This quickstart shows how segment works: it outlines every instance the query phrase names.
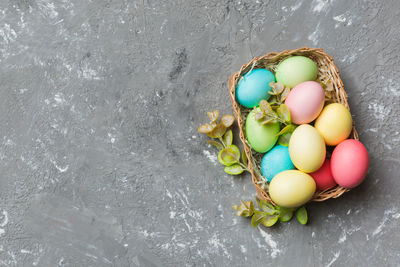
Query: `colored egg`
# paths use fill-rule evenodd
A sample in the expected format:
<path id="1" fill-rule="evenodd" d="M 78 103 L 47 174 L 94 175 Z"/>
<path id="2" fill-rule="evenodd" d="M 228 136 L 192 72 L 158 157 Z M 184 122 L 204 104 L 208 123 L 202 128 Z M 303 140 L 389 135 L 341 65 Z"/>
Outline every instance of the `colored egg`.
<path id="1" fill-rule="evenodd" d="M 270 150 L 275 144 L 278 138 L 277 135 L 280 131 L 280 127 L 279 122 L 275 123 L 270 123 L 263 125 L 258 121 L 255 120 L 254 115 L 254 110 L 252 110 L 247 117 L 245 126 L 246 138 L 253 150 L 260 153 L 264 153 Z"/>
<path id="2" fill-rule="evenodd" d="M 322 137 L 312 125 L 304 124 L 297 127 L 292 134 L 289 143 L 289 151 L 290 157 L 292 161 L 296 168 L 304 172 L 308 173 L 313 172 L 319 169 L 322 165 L 325 159 L 326 153 L 326 149 L 324 141 Z"/>
<path id="3" fill-rule="evenodd" d="M 316 171 L 310 174 L 316 183 L 317 189 L 321 191 L 332 188 L 337 185 L 337 184 L 334 179 L 331 170 L 331 164 L 329 159 L 325 159 L 325 160 L 322 166 Z"/>
<path id="4" fill-rule="evenodd" d="M 277 145 L 274 147 L 263 156 L 261 163 L 261 172 L 264 177 L 270 182 L 276 174 L 286 170 L 290 170 L 295 168 L 290 158 L 289 153 L 288 147 L 280 145 Z"/>
<path id="5" fill-rule="evenodd" d="M 314 194 L 316 189 L 316 185 L 312 177 L 307 174 L 297 170 L 288 170 L 279 173 L 274 177 L 269 185 L 269 194 L 272 200 L 279 206 L 285 207 L 292 208 L 300 206 L 304 204 L 310 200 Z"/>
<path id="6" fill-rule="evenodd" d="M 350 112 L 344 105 L 338 103 L 334 103 L 326 106 L 322 111 L 317 119 L 315 123 L 315 127 L 324 139 L 327 145 L 334 146 L 347 139 L 351 132 L 352 128 L 352 118 Z"/>
<path id="7" fill-rule="evenodd" d="M 275 82 L 275 78 L 272 72 L 268 70 L 264 69 L 253 69 L 248 73 L 244 75 L 242 79 L 239 83 L 236 89 L 236 98 L 239 103 L 243 106 L 248 108 L 252 108 L 258 106 L 260 101 L 264 99 L 268 100 L 271 95 L 267 92 L 272 90 L 269 85 L 271 82 Z"/>
<path id="8" fill-rule="evenodd" d="M 307 81 L 299 84 L 294 87 L 290 92 L 285 101 L 285 103 L 288 107 L 290 111 L 292 122 L 296 124 L 302 124 L 309 123 L 316 119 L 322 110 L 324 105 L 325 95 L 324 90 L 320 84 L 316 82 L 312 81 Z"/>
<path id="9" fill-rule="evenodd" d="M 285 85 L 292 88 L 301 83 L 307 81 L 312 81 L 316 80 L 318 73 L 318 69 L 317 65 L 314 61 L 307 57 L 301 56 L 293 56 L 286 59 L 279 63 L 276 69 L 276 78 L 277 82 Z"/>
<path id="10" fill-rule="evenodd" d="M 357 140 L 352 139 L 348 139 L 340 143 L 334 150 L 332 154 L 331 161 L 331 169 L 333 177 L 338 184 L 343 187 L 347 188 L 351 188 L 355 187 L 361 183 L 364 179 L 367 173 L 369 164 L 369 158 L 367 150 L 361 142 Z"/>

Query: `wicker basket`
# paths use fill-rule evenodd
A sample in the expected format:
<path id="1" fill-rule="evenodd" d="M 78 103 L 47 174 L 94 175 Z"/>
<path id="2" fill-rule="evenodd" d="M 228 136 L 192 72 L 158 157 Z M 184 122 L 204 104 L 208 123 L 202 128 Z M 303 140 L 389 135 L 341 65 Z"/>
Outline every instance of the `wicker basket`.
<path id="1" fill-rule="evenodd" d="M 345 91 L 337 68 L 334 63 L 332 58 L 321 49 L 314 49 L 306 47 L 293 50 L 288 50 L 278 53 L 270 53 L 264 56 L 255 58 L 248 63 L 243 65 L 239 71 L 230 76 L 228 85 L 230 97 L 239 128 L 240 134 L 240 138 L 244 146 L 245 152 L 249 160 L 248 166 L 259 198 L 267 201 L 273 203 L 268 193 L 264 189 L 265 179 L 261 176 L 260 165 L 263 154 L 257 153 L 250 148 L 245 136 L 244 125 L 246 117 L 251 110 L 240 105 L 236 102 L 235 94 L 237 83 L 242 76 L 254 68 L 265 68 L 274 71 L 278 63 L 289 56 L 298 55 L 309 57 L 317 63 L 318 67 L 318 80 L 323 81 L 330 80 L 333 84 L 334 91 L 333 98 L 333 102 L 341 103 L 349 109 L 347 99 L 347 95 Z M 339 186 L 323 191 L 317 191 L 314 195 L 311 201 L 323 201 L 332 198 L 336 198 L 350 190 Z M 353 123 L 353 128 L 351 137 L 358 140 L 358 135 Z"/>

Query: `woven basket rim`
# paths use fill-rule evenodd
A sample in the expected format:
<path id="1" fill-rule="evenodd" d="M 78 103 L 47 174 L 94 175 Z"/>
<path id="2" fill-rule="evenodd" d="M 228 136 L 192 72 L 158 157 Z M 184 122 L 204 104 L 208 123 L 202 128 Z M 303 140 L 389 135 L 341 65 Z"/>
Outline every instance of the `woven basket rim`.
<path id="1" fill-rule="evenodd" d="M 245 153 L 249 160 L 248 165 L 252 177 L 252 181 L 256 189 L 258 197 L 274 204 L 269 195 L 259 184 L 261 177 L 260 171 L 258 170 L 259 166 L 252 166 L 256 164 L 253 157 L 252 151 L 246 140 L 244 128 L 245 119 L 242 119 L 241 110 L 246 108 L 240 106 L 236 100 L 235 94 L 237 83 L 242 76 L 250 70 L 261 66 L 265 68 L 273 69 L 272 65 L 277 63 L 290 56 L 297 55 L 302 55 L 325 62 L 323 66 L 327 68 L 326 72 L 322 73 L 332 81 L 336 96 L 335 97 L 335 101 L 344 105 L 350 110 L 347 99 L 347 94 L 345 90 L 337 68 L 331 56 L 327 54 L 320 48 L 301 47 L 297 49 L 287 50 L 277 53 L 275 52 L 269 53 L 261 57 L 255 57 L 249 62 L 243 65 L 240 70 L 232 74 L 229 79 L 228 85 L 229 93 L 239 130 L 240 139 L 244 147 Z M 322 191 L 316 191 L 311 201 L 321 202 L 333 198 L 337 198 L 350 190 L 350 189 L 338 186 Z M 358 134 L 355 128 L 353 119 L 353 128 L 350 136 L 354 139 L 358 140 Z M 274 62 L 269 64 L 268 62 Z"/>

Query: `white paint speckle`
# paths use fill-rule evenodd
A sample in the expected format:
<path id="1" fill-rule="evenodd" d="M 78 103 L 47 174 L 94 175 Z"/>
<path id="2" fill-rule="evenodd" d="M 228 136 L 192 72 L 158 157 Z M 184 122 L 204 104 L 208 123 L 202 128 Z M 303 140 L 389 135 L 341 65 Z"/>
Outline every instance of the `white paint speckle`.
<path id="1" fill-rule="evenodd" d="M 344 54 L 343 58 L 340 59 L 341 62 L 346 62 L 344 63 L 350 64 L 355 63 L 353 62 L 357 59 L 358 55 L 359 54 L 353 53 L 349 53 L 345 55 Z"/>
<path id="2" fill-rule="evenodd" d="M 110 143 L 113 143 L 111 144 L 115 143 L 116 139 L 116 136 L 114 134 L 110 133 L 108 133 L 108 135 Z"/>
<path id="3" fill-rule="evenodd" d="M 170 219 L 174 219 L 176 214 L 176 212 L 174 211 L 170 211 Z"/>
<path id="4" fill-rule="evenodd" d="M 230 254 L 225 246 L 218 237 L 216 233 L 214 233 L 210 239 L 208 241 L 209 244 L 213 250 L 214 253 L 219 250 L 221 250 L 224 255 L 225 256 L 230 259 L 231 258 L 231 254 Z"/>
<path id="5" fill-rule="evenodd" d="M 2 27 L 0 27 L 0 36 L 3 40 L 4 43 L 7 44 L 11 43 L 15 41 L 17 37 L 17 35 L 14 29 L 13 30 L 9 24 L 4 24 L 4 26 Z"/>
<path id="6" fill-rule="evenodd" d="M 50 161 L 59 172 L 62 173 L 66 172 L 69 169 L 69 165 L 68 164 L 64 166 L 59 166 L 61 165 L 57 164 L 57 162 L 53 160 L 50 160 Z"/>
<path id="7" fill-rule="evenodd" d="M 207 150 L 203 150 L 203 154 L 213 163 L 216 165 L 217 165 L 217 160 L 218 160 L 216 155 L 211 153 L 211 152 Z"/>
<path id="8" fill-rule="evenodd" d="M 54 3 L 46 1 L 39 1 L 37 4 L 44 15 L 44 16 L 49 18 L 52 19 L 56 19 L 58 15 L 58 13 L 56 10 Z"/>
<path id="9" fill-rule="evenodd" d="M 8 223 L 9 221 L 8 212 L 5 210 L 2 211 L 2 215 L 1 217 L 2 221 L 0 223 L 0 236 L 4 234 L 5 234 L 5 230 L 4 228 Z"/>
<path id="10" fill-rule="evenodd" d="M 259 230 L 261 235 L 264 239 L 267 244 L 269 245 L 272 250 L 271 252 L 271 256 L 272 258 L 276 258 L 278 254 L 282 253 L 280 252 L 282 251 L 278 248 L 278 244 L 272 239 L 272 235 L 271 235 L 260 228 L 262 227 L 258 227 Z"/>
<path id="11" fill-rule="evenodd" d="M 312 3 L 312 11 L 315 13 L 319 13 L 323 11 L 326 11 L 329 6 L 329 4 L 330 0 L 314 0 Z"/>
<path id="12" fill-rule="evenodd" d="M 346 233 L 347 232 L 343 231 L 341 236 L 340 237 L 338 241 L 338 243 L 344 243 L 346 241 L 347 237 Z"/>
<path id="13" fill-rule="evenodd" d="M 341 15 L 334 16 L 333 19 L 334 20 L 338 22 L 335 24 L 335 28 L 337 28 L 342 24 L 346 26 L 348 26 L 352 25 L 353 19 L 348 13 L 347 16 L 344 14 L 339 14 Z M 359 51 L 361 51 L 360 49 Z"/>
<path id="14" fill-rule="evenodd" d="M 334 16 L 333 19 L 339 22 L 345 22 L 346 20 L 346 18 L 344 14 L 340 14 L 342 15 Z"/>
<path id="15" fill-rule="evenodd" d="M 384 119 L 390 114 L 391 110 L 391 108 L 384 105 L 380 102 L 374 101 L 375 102 L 371 102 L 368 104 L 368 108 L 372 113 L 372 114 L 375 118 L 376 119 L 380 121 Z"/>
<path id="16" fill-rule="evenodd" d="M 22 88 L 18 90 L 19 94 L 23 94 L 29 90 L 30 89 L 24 88 Z"/>
<path id="17" fill-rule="evenodd" d="M 6 210 L 3 210 L 2 213 L 2 222 L 0 222 L 0 227 L 4 227 L 8 224 L 9 220 L 8 213 Z"/>
<path id="18" fill-rule="evenodd" d="M 391 216 L 396 219 L 400 218 L 400 215 L 395 208 L 390 208 L 392 209 L 385 210 L 384 215 L 381 221 L 376 229 L 372 232 L 372 236 L 375 236 L 382 232 L 382 231 L 386 224 L 389 219 L 389 216 Z M 368 241 L 368 237 L 367 235 L 367 239 Z"/>
<path id="19" fill-rule="evenodd" d="M 339 250 L 338 252 L 334 253 L 334 255 L 330 262 L 325 266 L 328 267 L 332 266 L 333 263 L 337 261 L 336 260 L 339 258 L 340 252 Z"/>
<path id="20" fill-rule="evenodd" d="M 308 40 L 309 40 L 314 44 L 312 45 L 317 45 L 320 37 L 322 33 L 321 32 L 319 28 L 320 28 L 320 23 L 318 23 L 314 31 L 315 32 L 313 32 L 308 36 Z"/>
<path id="21" fill-rule="evenodd" d="M 166 19 L 165 18 L 161 25 L 160 30 L 160 34 L 163 34 L 166 23 L 167 25 L 168 20 Z"/>
<path id="22" fill-rule="evenodd" d="M 56 95 L 55 93 L 54 99 L 57 105 L 61 105 L 66 103 L 66 101 L 64 95 L 61 93 L 57 93 Z"/>
<path id="23" fill-rule="evenodd" d="M 290 11 L 294 12 L 294 11 L 298 10 L 301 6 L 303 2 L 302 1 L 298 1 L 297 3 L 290 7 Z"/>

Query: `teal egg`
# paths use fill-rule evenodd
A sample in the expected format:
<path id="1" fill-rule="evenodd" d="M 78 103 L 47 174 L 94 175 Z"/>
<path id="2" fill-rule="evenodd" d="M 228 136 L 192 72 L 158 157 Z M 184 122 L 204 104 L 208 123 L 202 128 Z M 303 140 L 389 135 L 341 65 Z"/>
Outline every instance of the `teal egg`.
<path id="1" fill-rule="evenodd" d="M 236 98 L 239 103 L 243 106 L 248 108 L 252 108 L 257 106 L 261 100 L 268 100 L 271 95 L 267 92 L 273 89 L 268 85 L 272 82 L 275 82 L 275 78 L 272 72 L 268 70 L 264 69 L 253 69 L 253 70 L 244 75 L 242 79 L 239 83 L 236 89 Z"/>
<path id="2" fill-rule="evenodd" d="M 290 158 L 289 151 L 288 147 L 280 145 L 277 145 L 264 155 L 261 164 L 261 172 L 264 177 L 270 182 L 274 176 L 283 171 L 295 169 L 295 167 Z"/>

